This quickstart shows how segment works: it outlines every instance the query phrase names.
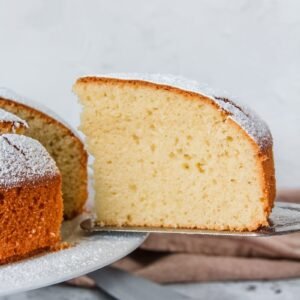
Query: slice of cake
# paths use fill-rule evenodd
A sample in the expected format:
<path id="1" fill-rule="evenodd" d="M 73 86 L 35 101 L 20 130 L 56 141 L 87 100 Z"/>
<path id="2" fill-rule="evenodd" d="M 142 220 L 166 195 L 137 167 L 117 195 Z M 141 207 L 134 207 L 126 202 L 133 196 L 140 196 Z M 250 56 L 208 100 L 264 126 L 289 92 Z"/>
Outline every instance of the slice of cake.
<path id="1" fill-rule="evenodd" d="M 37 141 L 25 136 L 14 134 L 5 134 L 0 136 L 0 225 L 1 229 L 0 234 L 0 264 L 1 264 L 27 257 L 41 251 L 55 247 L 60 240 L 60 229 L 63 213 L 63 206 L 61 190 L 61 175 L 54 161 L 43 146 Z"/>
<path id="2" fill-rule="evenodd" d="M 87 199 L 87 155 L 82 142 L 77 134 L 73 130 L 50 111 L 43 108 L 37 104 L 24 99 L 12 92 L 6 89 L 0 89 L 0 107 L 10 112 L 27 121 L 29 127 L 24 134 L 40 141 L 54 159 L 62 175 L 62 187 L 64 203 L 64 218 L 69 219 L 81 213 L 84 205 Z"/>
<path id="3" fill-rule="evenodd" d="M 122 78 L 106 77 L 85 77 L 78 79 L 74 86 L 74 90 L 83 106 L 81 121 L 81 129 L 86 136 L 88 150 L 94 157 L 94 174 L 96 197 L 96 209 L 100 224 L 112 226 L 141 226 L 179 228 L 191 228 L 221 230 L 254 230 L 261 226 L 268 225 L 268 217 L 271 211 L 275 195 L 275 183 L 271 135 L 265 123 L 249 110 L 245 110 L 228 99 L 204 94 L 196 83 L 178 77 L 151 76 L 126 76 Z"/>

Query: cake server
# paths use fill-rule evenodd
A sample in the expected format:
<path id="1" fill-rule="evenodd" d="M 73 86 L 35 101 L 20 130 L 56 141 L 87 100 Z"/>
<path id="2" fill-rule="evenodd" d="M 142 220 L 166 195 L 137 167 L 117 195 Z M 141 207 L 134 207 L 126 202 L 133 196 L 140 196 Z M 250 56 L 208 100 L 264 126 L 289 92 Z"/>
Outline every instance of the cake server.
<path id="1" fill-rule="evenodd" d="M 141 300 L 139 299 L 148 300 L 163 300 L 167 299 L 178 300 L 186 300 L 190 299 L 189 297 L 181 294 L 172 290 L 166 286 L 163 286 L 143 278 L 135 276 L 127 272 L 117 269 L 113 267 L 106 267 L 93 272 L 86 275 L 95 281 L 97 287 L 115 299 L 130 300 Z"/>
<path id="2" fill-rule="evenodd" d="M 99 226 L 94 218 L 89 218 L 83 221 L 80 225 L 83 230 L 88 233 L 117 231 L 122 232 L 136 232 L 159 233 L 169 233 L 192 234 L 211 236 L 257 237 L 281 235 L 288 234 L 300 231 L 300 204 L 280 202 L 276 202 L 269 219 L 269 227 L 263 227 L 255 231 L 248 232 L 246 231 L 242 232 L 209 230 L 189 229 L 182 229 L 146 227 L 119 227 Z"/>

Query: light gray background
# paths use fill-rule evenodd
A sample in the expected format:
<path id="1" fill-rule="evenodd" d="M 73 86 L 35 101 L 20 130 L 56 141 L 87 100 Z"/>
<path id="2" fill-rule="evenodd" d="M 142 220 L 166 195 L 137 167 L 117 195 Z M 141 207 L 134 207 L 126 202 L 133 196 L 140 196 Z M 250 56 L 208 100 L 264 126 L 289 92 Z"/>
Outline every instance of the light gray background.
<path id="1" fill-rule="evenodd" d="M 274 135 L 278 185 L 293 187 L 300 185 L 300 159 L 298 155 L 300 148 L 300 2 L 296 0 L 188 0 L 153 0 L 149 1 L 133 0 L 53 0 L 49 1 L 33 0 L 0 0 L 0 86 L 10 87 L 19 93 L 46 104 L 74 125 L 79 123 L 79 107 L 71 90 L 74 80 L 80 75 L 119 71 L 124 72 L 153 72 L 178 74 L 201 81 L 219 89 L 228 91 L 253 108 L 268 122 Z"/>
<path id="2" fill-rule="evenodd" d="M 199 80 L 219 89 L 228 91 L 257 111 L 270 125 L 274 138 L 278 183 L 279 187 L 300 187 L 300 137 L 300 1 L 294 0 L 130 0 L 55 0 L 48 1 L 36 0 L 0 0 L 0 86 L 8 87 L 21 94 L 47 105 L 76 127 L 79 122 L 79 106 L 71 90 L 73 82 L 79 75 L 112 72 L 147 72 L 172 73 Z M 243 293 L 244 299 L 278 298 L 284 295 L 290 300 L 299 292 L 295 290 L 300 281 L 284 283 L 286 293 L 279 294 L 268 285 L 261 284 L 256 291 L 242 292 L 247 288 L 247 284 L 233 286 L 203 285 L 183 288 L 187 293 L 204 296 L 213 291 L 216 299 L 221 295 L 226 296 L 231 299 L 239 299 Z M 19 295 L 15 299 L 34 296 L 33 294 Z M 71 293 L 80 298 L 80 293 L 71 290 Z M 32 293 L 44 293 L 44 298 L 47 290 L 41 290 Z"/>

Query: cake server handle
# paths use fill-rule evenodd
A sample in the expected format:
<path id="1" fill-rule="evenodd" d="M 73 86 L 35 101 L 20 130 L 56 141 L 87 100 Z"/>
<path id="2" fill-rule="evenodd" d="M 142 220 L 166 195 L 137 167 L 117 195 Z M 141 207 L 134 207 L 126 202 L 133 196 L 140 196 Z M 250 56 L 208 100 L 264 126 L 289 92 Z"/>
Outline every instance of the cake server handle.
<path id="1" fill-rule="evenodd" d="M 139 299 L 148 300 L 164 300 L 168 299 L 177 300 L 186 300 L 191 299 L 189 297 L 176 292 L 165 286 L 162 286 L 146 279 L 139 277 L 133 275 L 127 272 L 117 269 L 113 267 L 106 267 L 90 273 L 86 275 L 94 280 L 98 288 L 117 299 L 124 300 L 141 300 Z"/>

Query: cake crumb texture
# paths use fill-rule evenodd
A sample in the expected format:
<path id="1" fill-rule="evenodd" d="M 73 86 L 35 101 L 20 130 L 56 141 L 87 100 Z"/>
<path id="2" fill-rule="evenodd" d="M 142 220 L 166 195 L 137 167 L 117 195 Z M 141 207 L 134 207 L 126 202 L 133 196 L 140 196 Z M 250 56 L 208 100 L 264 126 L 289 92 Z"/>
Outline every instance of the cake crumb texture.
<path id="1" fill-rule="evenodd" d="M 140 79 L 123 79 L 107 77 L 82 77 L 75 83 L 74 90 L 83 106 L 81 118 L 81 129 L 86 136 L 88 150 L 95 158 L 93 166 L 95 183 L 97 215 L 100 223 L 110 226 L 141 226 L 222 230 L 255 230 L 261 226 L 267 225 L 275 196 L 275 180 L 272 147 L 272 137 L 265 123 L 228 99 L 209 96 L 193 89 L 189 90 L 168 84 Z"/>

